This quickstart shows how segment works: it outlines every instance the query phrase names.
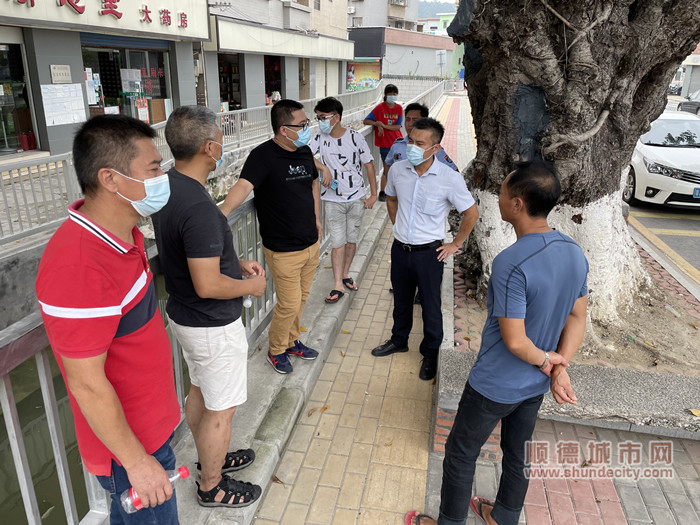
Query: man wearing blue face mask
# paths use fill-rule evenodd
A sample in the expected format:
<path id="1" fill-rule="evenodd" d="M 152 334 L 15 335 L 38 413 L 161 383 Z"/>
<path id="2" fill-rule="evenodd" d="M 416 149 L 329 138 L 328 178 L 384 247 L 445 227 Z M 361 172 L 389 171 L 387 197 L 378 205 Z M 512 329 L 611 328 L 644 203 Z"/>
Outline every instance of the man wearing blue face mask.
<path id="1" fill-rule="evenodd" d="M 178 524 L 177 503 L 166 470 L 175 468 L 175 455 L 170 445 L 173 432 L 181 417 L 175 390 L 170 342 L 158 309 L 153 277 L 144 250 L 143 235 L 136 226 L 139 219 L 159 210 L 170 198 L 169 180 L 159 167 L 163 159 L 152 141 L 156 134 L 149 125 L 124 115 L 101 115 L 88 120 L 77 132 L 73 145 L 74 166 L 84 198 L 70 205 L 67 219 L 57 230 L 44 251 L 36 280 L 36 291 L 49 341 L 67 386 L 82 463 L 110 494 L 110 522 L 114 524 L 133 523 Z M 128 516 L 120 503 L 121 492 L 134 487 L 145 508 Z"/>
<path id="2" fill-rule="evenodd" d="M 331 186 L 322 188 L 321 198 L 325 203 L 326 216 L 332 244 L 331 258 L 335 283 L 333 288 L 325 299 L 326 303 L 336 303 L 345 294 L 345 288 L 352 291 L 358 290 L 358 286 L 348 273 L 355 254 L 364 210 L 371 209 L 376 200 L 377 188 L 373 159 L 363 135 L 351 129 L 347 129 L 341 125 L 343 107 L 340 101 L 333 97 L 321 99 L 314 109 L 320 130 L 310 143 L 312 153 L 320 155 L 321 163 L 330 169 L 332 180 Z M 370 196 L 366 195 L 366 187 L 363 176 L 363 164 L 366 170 L 370 189 Z"/>
<path id="3" fill-rule="evenodd" d="M 223 135 L 214 112 L 204 106 L 180 106 L 170 115 L 165 128 L 165 137 L 176 163 L 169 172 L 172 194 L 168 204 L 152 218 L 168 295 L 167 312 L 173 332 L 182 346 L 192 384 L 185 405 L 185 414 L 197 448 L 199 477 L 197 499 L 201 506 L 243 507 L 252 504 L 261 494 L 261 487 L 235 480 L 226 473 L 249 466 L 255 457 L 251 448 L 228 452 L 232 420 L 236 408 L 247 400 L 247 340 L 241 317 L 243 295 L 262 296 L 266 285 L 265 272 L 257 261 L 238 260 L 229 226 L 204 186 L 208 177 L 223 159 Z"/>
<path id="4" fill-rule="evenodd" d="M 423 358 L 419 374 L 420 379 L 432 380 L 437 372 L 438 354 L 443 335 L 440 288 L 442 280 L 444 261 L 458 251 L 465 242 L 480 214 L 461 174 L 434 158 L 444 134 L 444 127 L 434 118 L 422 118 L 415 123 L 409 137 L 406 150 L 407 160 L 397 162 L 390 168 L 386 190 L 386 201 L 395 239 L 391 252 L 391 277 L 394 299 L 392 338 L 372 350 L 372 356 L 383 357 L 398 352 L 408 352 L 408 338 L 412 327 L 414 297 L 417 289 L 421 295 L 424 336 L 419 348 Z M 446 217 L 453 205 L 463 217 L 459 230 L 451 243 L 443 244 Z"/>
<path id="5" fill-rule="evenodd" d="M 315 359 L 319 353 L 300 341 L 300 321 L 318 263 L 322 227 L 320 219 L 320 191 L 316 163 L 308 144 L 310 137 L 309 121 L 302 104 L 293 100 L 283 99 L 272 106 L 270 117 L 274 135 L 272 139 L 256 147 L 247 158 L 239 179 L 229 192 L 220 209 L 226 216 L 243 202 L 255 188 L 254 199 L 266 261 L 274 282 L 277 300 L 269 330 L 269 349 L 267 360 L 278 374 L 287 374 L 293 371 L 292 356 L 306 361 Z"/>

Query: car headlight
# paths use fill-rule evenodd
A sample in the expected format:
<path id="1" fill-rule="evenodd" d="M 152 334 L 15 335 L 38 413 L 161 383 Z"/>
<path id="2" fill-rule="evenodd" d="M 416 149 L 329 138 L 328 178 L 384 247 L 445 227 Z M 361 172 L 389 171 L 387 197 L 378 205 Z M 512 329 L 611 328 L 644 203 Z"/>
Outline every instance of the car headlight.
<path id="1" fill-rule="evenodd" d="M 669 167 L 652 161 L 644 157 L 643 160 L 648 172 L 651 173 L 659 174 L 677 179 L 680 177 L 680 173 L 674 168 Z"/>

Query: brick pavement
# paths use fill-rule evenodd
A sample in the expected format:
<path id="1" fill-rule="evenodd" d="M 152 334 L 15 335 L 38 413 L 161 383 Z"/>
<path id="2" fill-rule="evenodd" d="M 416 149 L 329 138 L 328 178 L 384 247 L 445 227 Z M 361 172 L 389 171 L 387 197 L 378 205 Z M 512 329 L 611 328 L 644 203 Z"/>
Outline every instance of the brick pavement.
<path id="1" fill-rule="evenodd" d="M 311 395 L 277 468 L 276 475 L 284 484 L 272 483 L 257 511 L 255 525 L 286 524 L 401 524 L 405 511 L 424 506 L 429 452 L 432 383 L 418 380 L 420 357 L 416 350 L 386 358 L 374 358 L 369 351 L 390 336 L 392 296 L 389 292 L 389 258 L 391 230 L 388 226 L 383 233 L 358 292 L 354 294 L 352 305 Z M 422 324 L 417 316 L 409 343 L 415 350 L 422 330 Z"/>

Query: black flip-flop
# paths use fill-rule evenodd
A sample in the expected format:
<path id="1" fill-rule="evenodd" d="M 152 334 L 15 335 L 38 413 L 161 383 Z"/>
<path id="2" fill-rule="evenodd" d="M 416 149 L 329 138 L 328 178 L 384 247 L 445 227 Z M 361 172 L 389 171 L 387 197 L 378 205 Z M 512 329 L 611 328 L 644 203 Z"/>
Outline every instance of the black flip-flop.
<path id="1" fill-rule="evenodd" d="M 337 290 L 333 289 L 329 294 L 330 299 L 327 297 L 325 300 L 326 303 L 336 303 L 344 296 L 344 292 Z"/>
<path id="2" fill-rule="evenodd" d="M 352 291 L 357 291 L 358 287 L 355 282 L 353 278 L 344 278 L 346 279 L 342 279 L 343 285 L 347 288 Z"/>
<path id="3" fill-rule="evenodd" d="M 475 513 L 475 515 L 485 522 L 482 511 L 482 505 L 486 504 L 492 507 L 496 506 L 493 501 L 477 496 L 473 496 L 470 501 L 470 506 L 471 510 Z"/>

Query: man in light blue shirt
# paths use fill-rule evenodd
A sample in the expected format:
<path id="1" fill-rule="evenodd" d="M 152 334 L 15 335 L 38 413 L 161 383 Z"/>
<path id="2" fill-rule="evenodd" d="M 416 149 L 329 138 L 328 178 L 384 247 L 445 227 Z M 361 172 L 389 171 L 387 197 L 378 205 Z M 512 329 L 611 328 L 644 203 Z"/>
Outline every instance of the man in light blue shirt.
<path id="1" fill-rule="evenodd" d="M 424 380 L 431 380 L 436 376 L 439 349 L 443 338 L 441 300 L 440 293 L 444 261 L 459 250 L 467 238 L 479 216 L 478 210 L 462 176 L 446 165 L 435 160 L 444 132 L 443 126 L 436 119 L 424 118 L 414 124 L 406 150 L 407 160 L 396 162 L 389 171 L 386 189 L 388 214 L 393 224 L 394 242 L 392 246 L 391 280 L 394 293 L 392 338 L 371 351 L 374 356 L 381 357 L 408 350 L 407 341 L 412 327 L 414 298 L 417 287 L 422 299 L 422 310 L 424 336 L 419 348 L 423 357 L 419 377 Z M 464 217 L 453 242 L 443 245 L 446 217 L 453 205 Z"/>
<path id="2" fill-rule="evenodd" d="M 429 110 L 426 106 L 419 103 L 411 103 L 404 109 L 404 123 L 406 131 L 406 136 L 395 140 L 384 160 L 384 169 L 382 177 L 382 186 L 386 186 L 386 180 L 390 167 L 395 163 L 406 158 L 406 150 L 408 143 L 408 138 L 416 121 L 429 116 Z M 440 148 L 435 154 L 435 158 L 439 161 L 447 165 L 455 171 L 459 171 L 458 167 L 446 153 L 444 149 Z M 386 196 L 383 188 L 380 192 L 378 201 L 386 201 Z"/>
<path id="3" fill-rule="evenodd" d="M 427 118 L 429 115 L 429 110 L 427 106 L 417 103 L 411 103 L 404 109 L 404 123 L 406 131 L 406 136 L 396 139 L 390 149 L 385 161 L 386 171 L 387 174 L 390 167 L 396 162 L 406 159 L 406 147 L 408 144 L 408 138 L 412 130 L 415 123 L 422 118 Z M 459 169 L 442 147 L 435 155 L 435 159 L 447 165 L 455 171 L 459 171 Z"/>

